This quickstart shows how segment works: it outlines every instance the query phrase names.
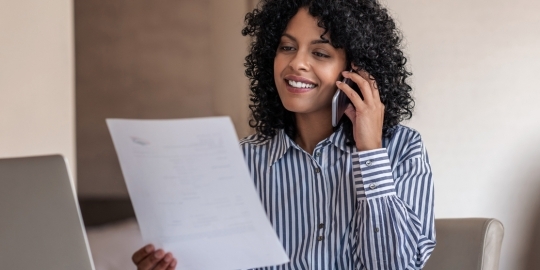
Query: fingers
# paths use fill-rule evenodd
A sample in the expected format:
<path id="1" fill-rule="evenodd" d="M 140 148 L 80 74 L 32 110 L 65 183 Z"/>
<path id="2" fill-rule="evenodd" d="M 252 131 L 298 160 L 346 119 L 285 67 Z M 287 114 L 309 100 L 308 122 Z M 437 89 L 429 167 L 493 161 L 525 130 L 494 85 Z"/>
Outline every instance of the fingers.
<path id="1" fill-rule="evenodd" d="M 365 79 L 357 73 L 353 72 L 344 71 L 342 74 L 344 78 L 348 78 L 358 85 L 362 94 L 365 103 L 371 103 L 373 96 L 370 83 Z"/>
<path id="2" fill-rule="evenodd" d="M 350 100 L 353 105 L 357 108 L 362 108 L 360 107 L 366 106 L 365 105 L 358 93 L 357 93 L 348 85 L 347 84 L 337 80 L 336 84 L 339 89 L 345 93 Z"/>
<path id="3" fill-rule="evenodd" d="M 177 260 L 173 256 L 171 253 L 165 253 L 163 250 L 159 249 L 156 252 L 153 245 L 149 244 L 138 250 L 132 255 L 132 260 L 139 270 L 174 270 L 177 264 Z"/>
<path id="4" fill-rule="evenodd" d="M 344 112 L 351 121 L 353 123 L 355 123 L 356 119 L 356 111 L 353 105 L 349 104 L 345 110 Z"/>
<path id="5" fill-rule="evenodd" d="M 380 100 L 378 87 L 376 81 L 373 76 L 366 71 L 364 70 L 360 70 L 358 73 L 361 77 L 369 82 L 372 92 L 374 100 Z"/>
<path id="6" fill-rule="evenodd" d="M 146 257 L 141 261 L 137 264 L 139 270 L 147 270 L 154 269 L 158 264 L 164 258 L 166 254 L 163 250 L 160 249 Z"/>
<path id="7" fill-rule="evenodd" d="M 349 78 L 355 82 L 359 86 L 363 96 L 366 102 L 371 102 L 372 100 L 376 101 L 380 101 L 379 90 L 375 79 L 366 70 L 360 70 L 356 72 L 343 72 L 343 76 Z"/>
<path id="8" fill-rule="evenodd" d="M 134 264 L 138 264 L 139 263 L 150 254 L 153 253 L 154 249 L 154 247 L 152 244 L 148 244 L 135 252 L 132 256 L 132 260 Z"/>
<path id="9" fill-rule="evenodd" d="M 172 259 L 174 260 L 172 261 L 167 269 L 168 270 L 173 270 L 175 269 L 177 264 L 177 260 L 176 259 Z"/>
<path id="10" fill-rule="evenodd" d="M 174 269 L 176 265 L 176 261 L 173 257 L 171 253 L 166 253 L 162 260 L 158 262 L 158 263 L 153 270 L 165 270 Z M 173 264 L 174 262 L 174 266 Z"/>

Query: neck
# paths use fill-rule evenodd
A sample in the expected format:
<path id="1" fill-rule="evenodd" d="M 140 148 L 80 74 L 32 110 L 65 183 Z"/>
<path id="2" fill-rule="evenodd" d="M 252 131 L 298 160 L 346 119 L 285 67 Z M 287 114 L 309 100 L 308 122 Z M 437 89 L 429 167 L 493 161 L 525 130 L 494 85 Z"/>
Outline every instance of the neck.
<path id="1" fill-rule="evenodd" d="M 295 114 L 296 122 L 297 133 L 295 141 L 298 145 L 308 153 L 312 154 L 317 144 L 321 141 L 330 136 L 333 132 L 333 128 L 331 124 L 331 111 L 329 112 L 314 113 L 308 114 Z"/>

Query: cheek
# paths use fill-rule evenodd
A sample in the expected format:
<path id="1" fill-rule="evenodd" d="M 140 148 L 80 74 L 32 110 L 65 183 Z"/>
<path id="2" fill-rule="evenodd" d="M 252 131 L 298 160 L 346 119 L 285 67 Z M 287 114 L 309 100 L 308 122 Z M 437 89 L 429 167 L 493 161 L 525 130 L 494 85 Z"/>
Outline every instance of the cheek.
<path id="1" fill-rule="evenodd" d="M 284 65 L 286 65 L 286 62 L 283 56 L 282 58 L 278 53 L 274 59 L 274 74 L 278 74 L 279 75 L 283 69 Z"/>
<path id="2" fill-rule="evenodd" d="M 334 86 L 336 81 L 340 80 L 341 76 L 341 72 L 343 71 L 345 67 L 337 66 L 331 66 L 333 67 L 328 67 L 321 72 L 321 76 L 322 76 L 321 80 L 325 85 Z"/>
<path id="3" fill-rule="evenodd" d="M 274 60 L 273 73 L 275 82 L 277 82 L 281 72 L 280 69 L 280 62 L 277 56 Z"/>
<path id="4" fill-rule="evenodd" d="M 281 76 L 283 72 L 288 66 L 288 59 L 285 57 L 278 54 L 274 59 L 274 60 L 273 70 L 274 82 L 278 88 L 282 81 L 282 80 Z"/>

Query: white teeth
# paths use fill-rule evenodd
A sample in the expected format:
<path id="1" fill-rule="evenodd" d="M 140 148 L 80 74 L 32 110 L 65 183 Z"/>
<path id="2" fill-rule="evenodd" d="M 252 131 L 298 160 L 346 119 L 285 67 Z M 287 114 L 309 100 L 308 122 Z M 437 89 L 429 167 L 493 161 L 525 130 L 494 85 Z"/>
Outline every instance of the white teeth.
<path id="1" fill-rule="evenodd" d="M 300 82 L 289 80 L 288 79 L 288 84 L 296 88 L 313 88 L 316 86 L 313 84 L 308 84 Z"/>

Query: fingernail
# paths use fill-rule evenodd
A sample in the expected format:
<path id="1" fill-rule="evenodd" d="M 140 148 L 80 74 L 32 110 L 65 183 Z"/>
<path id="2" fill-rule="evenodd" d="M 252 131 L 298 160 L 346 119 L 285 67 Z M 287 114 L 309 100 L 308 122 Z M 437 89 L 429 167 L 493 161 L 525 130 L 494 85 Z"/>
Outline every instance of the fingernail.
<path id="1" fill-rule="evenodd" d="M 341 81 L 337 81 L 336 84 L 338 84 L 338 85 L 342 83 Z"/>
<path id="2" fill-rule="evenodd" d="M 153 248 L 153 246 L 152 245 L 148 245 L 145 247 L 145 251 L 147 252 L 151 252 Z"/>
<path id="3" fill-rule="evenodd" d="M 168 263 L 169 262 L 172 260 L 172 255 L 169 253 L 165 256 L 164 261 Z"/>
<path id="4" fill-rule="evenodd" d="M 159 249 L 161 250 L 158 250 L 158 251 L 154 253 L 154 256 L 157 258 L 162 258 L 164 253 L 163 250 Z"/>
<path id="5" fill-rule="evenodd" d="M 171 267 L 175 267 L 177 265 L 177 261 L 175 259 L 170 265 Z"/>

